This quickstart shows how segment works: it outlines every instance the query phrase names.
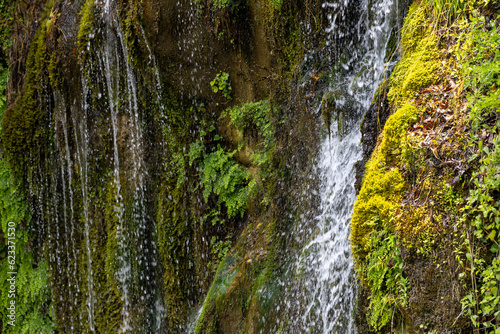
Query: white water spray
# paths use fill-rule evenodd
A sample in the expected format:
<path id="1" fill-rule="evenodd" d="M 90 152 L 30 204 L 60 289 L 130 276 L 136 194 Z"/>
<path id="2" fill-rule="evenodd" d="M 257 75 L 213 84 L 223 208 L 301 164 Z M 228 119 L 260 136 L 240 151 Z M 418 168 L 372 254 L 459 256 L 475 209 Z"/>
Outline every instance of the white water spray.
<path id="1" fill-rule="evenodd" d="M 346 98 L 355 101 L 357 112 L 350 116 L 352 124 L 345 135 L 339 136 L 336 130 L 337 124 L 332 124 L 332 139 L 325 138 L 321 146 L 315 169 L 320 181 L 320 196 L 319 213 L 315 218 L 313 233 L 296 229 L 298 233 L 309 233 L 298 237 L 308 241 L 292 265 L 293 275 L 296 281 L 289 286 L 288 291 L 292 290 L 293 297 L 285 301 L 285 305 L 293 314 L 297 313 L 301 315 L 292 319 L 285 319 L 285 327 L 294 333 L 336 333 L 349 334 L 356 333 L 353 315 L 356 295 L 356 280 L 354 275 L 349 242 L 350 223 L 355 197 L 354 182 L 355 178 L 354 165 L 361 157 L 360 143 L 361 135 L 359 127 L 363 113 L 368 109 L 385 67 L 386 47 L 393 27 L 397 20 L 397 8 L 392 0 L 363 0 L 361 4 L 359 23 L 355 25 L 356 33 L 360 34 L 358 46 L 354 48 L 350 59 L 343 64 L 345 69 L 355 69 L 338 81 L 338 86 L 330 89 L 337 90 L 343 85 L 344 97 L 336 103 L 341 106 Z M 325 10 L 331 10 L 329 27 L 326 31 L 331 34 L 330 43 L 334 44 L 344 36 L 339 27 L 343 25 L 347 15 L 344 11 L 348 6 L 348 0 L 324 4 Z"/>

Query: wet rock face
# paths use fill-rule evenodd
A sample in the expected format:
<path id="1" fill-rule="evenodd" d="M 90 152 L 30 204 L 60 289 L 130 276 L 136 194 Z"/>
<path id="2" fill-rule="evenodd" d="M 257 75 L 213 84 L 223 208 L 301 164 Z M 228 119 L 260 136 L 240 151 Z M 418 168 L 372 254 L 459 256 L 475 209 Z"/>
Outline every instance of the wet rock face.
<path id="1" fill-rule="evenodd" d="M 463 288 L 458 279 L 460 265 L 456 261 L 453 249 L 443 248 L 434 254 L 428 257 L 419 256 L 403 248 L 401 253 L 404 263 L 404 272 L 408 273 L 409 282 L 412 287 L 408 304 L 404 311 L 405 327 L 411 332 L 421 332 L 432 327 L 440 333 L 455 334 L 472 332 L 471 325 L 465 317 L 461 317 L 462 311 L 461 301 Z M 436 263 L 442 264 L 437 267 Z"/>
<path id="2" fill-rule="evenodd" d="M 375 97 L 361 124 L 361 131 L 362 137 L 361 142 L 363 153 L 363 158 L 356 165 L 356 176 L 355 189 L 358 194 L 361 187 L 365 169 L 365 166 L 371 155 L 377 143 L 377 138 L 382 131 L 391 111 L 387 97 L 388 87 L 382 83 L 378 93 Z"/>
<path id="3" fill-rule="evenodd" d="M 36 41 L 28 33 L 22 41 L 34 44 L 30 71 L 45 81 L 30 79 L 31 94 L 25 98 L 28 109 L 17 108 L 20 119 L 25 119 L 26 110 L 38 115 L 43 111 L 43 123 L 31 125 L 28 130 L 54 129 L 55 137 L 48 133 L 38 139 L 42 144 L 54 140 L 54 146 L 41 145 L 50 164 L 45 165 L 37 155 L 24 166 L 38 172 L 40 182 L 33 192 L 33 210 L 39 208 L 35 227 L 49 230 L 50 235 L 39 243 L 49 242 L 50 270 L 66 270 L 52 280 L 52 291 L 59 330 L 63 332 L 87 332 L 94 328 L 101 332 L 110 332 L 122 327 L 124 332 L 141 328 L 148 332 L 181 333 L 189 311 L 210 286 L 211 275 L 206 268 L 211 256 L 210 241 L 212 236 L 237 238 L 243 225 L 258 219 L 236 218 L 224 225 L 200 226 L 199 221 L 206 207 L 197 184 L 198 172 L 186 167 L 182 172 L 172 163 L 174 152 L 183 157 L 202 126 L 196 122 L 217 126 L 229 144 L 237 145 L 238 137 L 223 134 L 227 121 L 219 119 L 220 113 L 230 105 L 267 98 L 271 90 L 278 91 L 276 100 L 287 101 L 289 76 L 279 77 L 277 68 L 270 67 L 272 58 L 271 43 L 289 44 L 282 35 L 268 30 L 265 24 L 269 9 L 257 1 L 246 4 L 236 13 L 212 13 L 196 10 L 189 1 L 170 1 L 116 2 L 111 11 L 113 22 L 106 26 L 102 17 L 106 11 L 103 3 L 80 0 L 64 5 L 57 1 L 58 19 L 42 21 L 47 30 L 39 34 Z M 279 131 L 290 165 L 302 170 L 310 164 L 310 156 L 303 153 L 306 148 L 312 156 L 317 132 L 311 130 L 317 121 L 310 118 L 304 105 L 305 94 L 302 90 L 293 108 L 283 104 L 292 119 L 301 121 L 299 130 L 290 121 Z M 210 83 L 220 71 L 228 72 L 233 93 L 231 101 L 213 92 Z M 153 69 L 154 57 L 157 62 L 165 109 L 159 107 L 159 85 Z M 232 324 L 232 314 L 228 312 L 227 320 L 221 315 L 221 323 Z M 22 123 L 11 119 L 7 123 L 14 129 Z M 17 58 L 23 59 L 21 46 L 16 46 Z M 245 315 L 234 313 L 234 324 Z M 69 245 L 61 257 L 55 257 L 65 245 Z M 191 110 L 190 105 L 201 105 L 201 100 L 205 107 Z M 128 249 L 128 257 L 120 256 L 122 249 Z M 74 327 L 71 319 L 84 319 Z M 24 66 L 14 73 L 26 73 Z M 36 152 L 39 143 L 28 148 Z M 256 217 L 260 207 L 250 211 Z M 298 54 L 303 44 L 296 42 Z M 22 96 L 20 88 L 13 100 Z M 244 268 L 245 276 L 254 270 Z M 257 310 L 247 318 L 257 317 Z M 50 103 L 38 105 L 47 98 Z M 130 231 L 131 239 L 122 230 Z M 231 326 L 225 332 L 234 333 Z M 293 7 L 290 12 L 301 13 Z"/>
<path id="4" fill-rule="evenodd" d="M 163 1 L 143 1 L 144 28 L 160 67 L 162 76 L 177 92 L 189 98 L 205 99 L 213 103 L 214 95 L 209 84 L 220 71 L 228 72 L 233 88 L 233 99 L 241 98 L 246 101 L 262 97 L 268 93 L 266 82 L 257 80 L 271 70 L 271 49 L 269 44 L 270 36 L 267 27 L 261 23 L 267 19 L 269 11 L 265 2 L 253 1 L 246 3 L 234 3 L 234 7 L 219 9 L 215 8 L 208 2 L 161 0 Z"/>

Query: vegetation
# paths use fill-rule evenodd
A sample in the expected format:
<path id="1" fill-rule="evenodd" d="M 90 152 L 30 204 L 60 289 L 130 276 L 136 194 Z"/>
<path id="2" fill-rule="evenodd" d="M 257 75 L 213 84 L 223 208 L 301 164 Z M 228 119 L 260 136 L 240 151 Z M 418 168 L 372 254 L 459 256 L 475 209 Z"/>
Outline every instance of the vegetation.
<path id="1" fill-rule="evenodd" d="M 358 275 L 371 293 L 368 322 L 375 330 L 380 330 L 390 322 L 392 328 L 394 305 L 400 313 L 419 313 L 419 294 L 411 291 L 424 291 L 432 280 L 421 276 L 424 272 L 449 270 L 458 272 L 450 262 L 463 264 L 459 274 L 464 288 L 461 293 L 462 313 L 470 318 L 473 326 L 488 333 L 497 333 L 500 308 L 498 253 L 498 174 L 499 154 L 497 149 L 498 115 L 498 55 L 499 41 L 497 12 L 490 12 L 499 5 L 494 1 L 415 1 L 411 7 L 402 30 L 401 43 L 402 58 L 390 77 L 388 98 L 392 109 L 396 111 L 387 122 L 382 136 L 367 166 L 362 188 L 355 204 L 351 240 Z M 455 326 L 461 315 L 452 324 L 424 322 L 419 325 L 420 330 L 436 330 Z M 418 261 L 430 261 L 435 269 L 423 269 L 417 266 Z M 450 298 L 447 304 L 450 309 L 458 300 Z M 409 302 L 408 295 L 413 294 L 414 301 Z M 398 175 L 398 180 L 385 181 Z M 452 260 L 452 250 L 458 262 Z M 443 238 L 451 241 L 443 244 Z M 454 273 L 450 278 L 458 280 Z"/>
<path id="2" fill-rule="evenodd" d="M 51 296 L 48 267 L 47 261 L 37 251 L 39 246 L 35 242 L 37 229 L 31 217 L 32 213 L 25 201 L 21 187 L 16 184 L 9 165 L 6 158 L 2 156 L 0 160 L 0 306 L 0 330 L 4 333 L 53 333 L 55 326 L 55 319 L 51 301 Z M 0 46 L 0 119 L 4 117 L 7 108 L 6 89 L 9 76 L 8 66 L 7 49 L 12 46 L 12 35 L 11 27 L 14 2 L 1 0 L 0 5 L 0 38 L 3 42 Z M 0 134 L 3 134 L 2 126 L 0 122 Z"/>
<path id="3" fill-rule="evenodd" d="M 457 24 L 458 31 L 454 35 L 458 40 L 456 49 L 459 72 L 468 96 L 470 111 L 469 118 L 473 128 L 469 136 L 469 146 L 474 152 L 468 160 L 476 167 L 472 177 L 473 183 L 466 205 L 462 211 L 464 220 L 470 229 L 465 230 L 463 236 L 465 243 L 466 266 L 470 269 L 470 284 L 465 272 L 461 275 L 469 291 L 462 301 L 464 309 L 470 317 L 474 325 L 488 333 L 498 333 L 500 329 L 499 321 L 500 313 L 500 292 L 498 288 L 500 280 L 500 256 L 498 238 L 500 231 L 500 200 L 498 193 L 500 186 L 498 175 L 500 163 L 500 154 L 498 136 L 500 125 L 498 118 L 499 96 L 498 89 L 500 69 L 500 38 L 497 17 L 487 23 L 482 10 L 473 10 L 468 20 L 464 19 Z"/>
<path id="4" fill-rule="evenodd" d="M 216 150 L 212 152 L 203 154 L 203 158 L 200 167 L 202 171 L 200 181 L 203 188 L 203 195 L 206 202 L 208 202 L 209 197 L 212 193 L 218 196 L 218 206 L 209 213 L 209 216 L 215 216 L 212 220 L 212 224 L 224 222 L 219 220 L 218 216 L 222 203 L 226 207 L 229 218 L 233 217 L 239 214 L 242 216 L 244 212 L 255 181 L 248 182 L 250 177 L 249 173 L 241 167 L 232 159 L 236 151 L 226 152 L 219 144 Z M 193 158 L 199 155 L 194 150 L 200 149 L 196 142 L 191 147 L 191 157 Z"/>
<path id="5" fill-rule="evenodd" d="M 4 58 L 0 62 L 4 68 L 5 66 L 6 62 L 6 53 L 7 49 L 12 45 L 12 24 L 13 16 L 14 2 L 7 0 L 0 0 L 0 39 L 2 42 L 0 46 L 0 58 Z"/>
<path id="6" fill-rule="evenodd" d="M 218 93 L 220 91 L 223 96 L 227 99 L 231 99 L 231 93 L 232 89 L 231 85 L 229 81 L 229 73 L 220 71 L 217 75 L 210 83 L 211 86 L 214 93 Z"/>
<path id="7" fill-rule="evenodd" d="M 241 105 L 228 108 L 221 116 L 229 114 L 230 120 L 230 125 L 234 125 L 241 133 L 245 134 L 242 138 L 241 145 L 245 139 L 249 140 L 256 129 L 257 131 L 256 139 L 258 148 L 252 152 L 252 156 L 253 164 L 261 169 L 259 171 L 260 176 L 263 180 L 272 173 L 270 163 L 271 163 L 275 144 L 275 122 L 270 100 L 260 100 L 262 101 L 245 103 Z"/>
<path id="8" fill-rule="evenodd" d="M 36 230 L 32 224 L 30 210 L 24 201 L 20 188 L 15 186 L 11 171 L 6 160 L 2 159 L 0 163 L 0 210 L 2 243 L 0 245 L 0 277 L 1 297 L 0 302 L 1 308 L 0 315 L 4 333 L 53 333 L 55 326 L 55 320 L 51 303 L 51 296 L 49 284 L 49 276 L 47 263 L 40 255 L 36 255 L 33 251 L 33 238 L 31 231 Z M 15 253 L 13 262 L 14 266 L 10 266 L 11 254 L 7 244 L 8 239 L 14 247 Z M 15 301 L 15 319 L 9 318 L 9 309 L 12 300 Z M 15 277 L 15 290 L 14 297 L 11 297 L 11 283 L 8 279 Z M 9 274 L 16 271 L 17 275 Z M 10 228 L 14 226 L 14 232 Z"/>
<path id="9" fill-rule="evenodd" d="M 289 189 L 307 189 L 307 174 L 315 156 L 310 109 L 322 102 L 324 121 L 328 124 L 336 120 L 341 134 L 346 126 L 331 94 L 325 94 L 323 102 L 319 93 L 335 79 L 328 68 L 342 68 L 345 55 L 337 55 L 333 61 L 324 45 L 321 3 L 273 0 L 260 3 L 226 0 L 206 1 L 209 12 L 199 16 L 216 38 L 209 42 L 215 53 L 203 59 L 179 60 L 169 52 L 182 44 L 157 37 L 165 30 L 180 31 L 172 22 L 165 23 L 162 4 L 144 4 L 140 1 L 116 1 L 116 27 L 123 33 L 116 69 L 104 74 L 102 6 L 89 0 L 76 10 L 60 9 L 72 3 L 51 3 L 36 21 L 40 28 L 22 32 L 31 37 L 23 89 L 7 112 L 4 92 L 9 74 L 4 59 L 0 59 L 0 112 L 6 112 L 2 140 L 15 180 L 6 161 L 0 161 L 0 212 L 4 236 L 7 221 L 18 223 L 18 293 L 20 322 L 13 332 L 53 332 L 67 332 L 89 331 L 88 296 L 94 288 L 97 331 L 110 332 L 127 322 L 153 330 L 155 315 L 148 311 L 163 312 L 161 298 L 170 317 L 165 320 L 168 333 L 182 333 L 188 314 L 207 292 L 195 332 L 270 332 L 273 315 L 269 311 L 282 288 L 275 278 L 281 275 L 280 261 L 293 240 L 286 240 L 295 207 L 303 205 Z M 500 266 L 499 127 L 500 43 L 497 0 L 422 0 L 413 2 L 401 31 L 401 59 L 383 85 L 388 85 L 388 101 L 392 114 L 367 165 L 363 183 L 353 212 L 351 241 L 358 277 L 369 296 L 366 320 L 375 332 L 388 332 L 405 325 L 413 331 L 475 330 L 498 334 L 500 318 Z M 33 253 L 35 218 L 44 234 L 59 233 L 61 242 L 72 241 L 78 258 L 61 257 L 64 279 L 53 274 L 55 262 Z M 231 59 L 224 71 L 202 70 L 203 82 L 195 83 L 182 71 L 193 64 L 219 64 L 218 54 Z M 10 45 L 11 1 L 0 0 L 0 34 L 3 54 Z M 124 249 L 128 249 L 131 269 L 129 297 L 134 307 L 129 316 L 122 315 L 124 285 L 122 275 Z M 116 114 L 112 123 L 109 116 L 108 85 L 114 85 Z M 65 23 L 79 22 L 77 37 L 66 36 Z M 88 227 L 88 236 L 78 232 L 70 237 L 69 224 Z M 23 201 L 29 185 L 35 204 L 31 212 Z M 66 288 L 68 280 L 72 267 L 79 271 L 75 286 Z M 300 71 L 306 49 L 317 51 L 303 63 L 311 62 L 308 70 Z M 429 288 L 445 280 L 453 287 L 435 292 Z M 74 309 L 67 300 L 72 289 L 80 291 Z M 138 238 L 122 244 L 122 227 Z M 72 329 L 68 319 L 80 315 L 82 328 Z M 1 256 L 1 281 L 5 282 L 6 258 Z M 46 254 L 57 253 L 59 245 L 47 243 Z M 245 43 L 256 36 L 267 45 Z M 74 219 L 62 218 L 62 212 L 74 212 Z M 180 6 L 178 15 L 182 21 L 187 13 Z M 2 292 L 2 311 L 8 301 Z M 65 21 L 57 22 L 59 9 Z M 438 314 L 448 304 L 449 313 Z M 137 170 L 145 177 L 138 183 Z M 209 84 L 214 94 L 204 92 Z M 144 253 L 152 261 L 143 263 Z M 272 23 L 260 30 L 263 21 Z"/>
<path id="10" fill-rule="evenodd" d="M 51 304 L 51 297 L 47 262 L 39 255 L 34 252 L 33 233 L 36 229 L 32 224 L 30 209 L 26 204 L 20 187 L 16 186 L 8 163 L 4 157 L 0 161 L 0 216 L 1 226 L 0 237 L 2 241 L 0 245 L 0 296 L 2 333 L 52 333 L 55 327 L 53 310 Z M 8 69 L 0 61 L 0 117 L 4 116 L 7 107 L 6 94 L 6 88 L 8 77 Z M 14 318 L 11 317 L 12 301 L 14 301 Z M 6 37 L 6 41 L 11 39 Z"/>

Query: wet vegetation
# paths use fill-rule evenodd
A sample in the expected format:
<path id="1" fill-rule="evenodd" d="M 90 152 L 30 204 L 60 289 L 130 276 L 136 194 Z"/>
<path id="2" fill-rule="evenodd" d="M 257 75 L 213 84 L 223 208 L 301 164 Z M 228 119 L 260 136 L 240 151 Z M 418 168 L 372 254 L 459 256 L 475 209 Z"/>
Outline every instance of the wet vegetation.
<path id="1" fill-rule="evenodd" d="M 338 9 L 350 13 L 340 39 L 327 40 L 330 17 L 320 1 L 242 1 L 220 0 L 187 2 L 159 1 L 30 1 L 21 3 L 0 0 L 0 112 L 3 116 L 0 169 L 0 277 L 1 331 L 7 333 L 185 333 L 259 333 L 286 332 L 298 314 L 279 314 L 286 289 L 282 283 L 291 278 L 284 267 L 304 242 L 291 234 L 296 226 L 317 216 L 319 179 L 313 172 L 323 137 L 347 136 L 357 107 L 339 78 L 353 69 L 345 63 L 357 40 L 351 32 L 359 15 L 357 6 Z M 400 59 L 386 72 L 362 126 L 365 164 L 358 164 L 362 179 L 352 218 L 350 243 L 359 285 L 356 318 L 359 333 L 496 333 L 500 330 L 500 271 L 499 124 L 500 5 L 498 1 L 419 0 L 398 2 L 406 16 L 400 31 L 392 30 L 386 59 Z M 16 224 L 16 326 L 8 326 L 8 233 L 9 221 Z"/>
<path id="2" fill-rule="evenodd" d="M 402 30 L 400 59 L 389 80 L 388 107 L 395 111 L 387 121 L 376 148 L 367 165 L 362 187 L 354 211 L 351 240 L 358 272 L 363 286 L 370 291 L 371 299 L 366 306 L 368 324 L 375 330 L 436 333 L 447 332 L 462 333 L 476 331 L 494 333 L 498 331 L 498 277 L 497 266 L 498 256 L 495 207 L 497 200 L 493 194 L 489 177 L 496 152 L 497 117 L 492 96 L 496 94 L 494 65 L 497 61 L 497 12 L 499 5 L 494 1 L 467 3 L 448 1 L 419 1 L 411 6 Z"/>

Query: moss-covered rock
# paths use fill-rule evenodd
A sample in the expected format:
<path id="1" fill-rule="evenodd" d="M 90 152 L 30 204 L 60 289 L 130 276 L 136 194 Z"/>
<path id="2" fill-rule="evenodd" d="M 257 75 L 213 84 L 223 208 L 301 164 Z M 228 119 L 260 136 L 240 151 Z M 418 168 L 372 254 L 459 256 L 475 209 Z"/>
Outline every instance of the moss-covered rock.
<path id="1" fill-rule="evenodd" d="M 423 2 L 414 2 L 410 7 L 409 12 L 406 17 L 401 36 L 401 58 L 390 77 L 391 87 L 388 93 L 388 98 L 391 103 L 404 104 L 404 102 L 412 98 L 415 93 L 421 88 L 427 87 L 438 79 L 437 72 L 440 67 L 438 44 L 438 37 L 432 32 L 431 28 L 426 21 L 430 11 L 427 5 Z"/>
<path id="2" fill-rule="evenodd" d="M 476 86 L 468 94 L 462 88 L 457 70 L 462 62 L 487 63 L 495 58 L 470 52 L 466 30 L 478 40 L 496 39 L 495 33 L 487 33 L 478 20 L 470 17 L 460 19 L 460 30 L 451 26 L 451 35 L 441 35 L 437 27 L 444 27 L 460 14 L 460 4 L 445 2 L 442 7 L 427 1 L 415 1 L 403 26 L 401 46 L 402 58 L 389 79 L 388 105 L 394 112 L 385 125 L 377 146 L 368 163 L 352 220 L 351 242 L 358 276 L 361 280 L 363 293 L 371 295 L 369 305 L 360 305 L 368 314 L 367 323 L 376 331 L 390 331 L 397 326 L 405 331 L 467 333 L 472 331 L 472 326 L 481 326 L 474 314 L 480 310 L 472 311 L 475 297 L 468 278 L 462 281 L 459 277 L 469 277 L 475 263 L 491 263 L 486 272 L 496 265 L 469 233 L 471 213 L 464 201 L 475 189 L 469 173 L 478 167 L 474 161 L 474 145 L 465 138 L 473 138 L 470 119 L 478 120 L 472 111 L 478 101 L 490 94 Z M 386 178 L 391 177 L 394 188 L 384 187 Z M 464 245 L 476 245 L 475 252 L 464 251 Z M 469 76 L 471 67 L 469 63 L 462 67 Z M 467 100 L 472 91 L 479 98 Z M 471 314 L 470 321 L 465 314 L 463 306 Z M 389 319 L 387 306 L 394 315 Z M 487 153 L 495 145 L 491 141 Z M 484 125 L 486 135 L 489 125 Z M 472 285 L 477 283 L 472 275 Z M 483 238 L 483 245 L 490 243 Z"/>

